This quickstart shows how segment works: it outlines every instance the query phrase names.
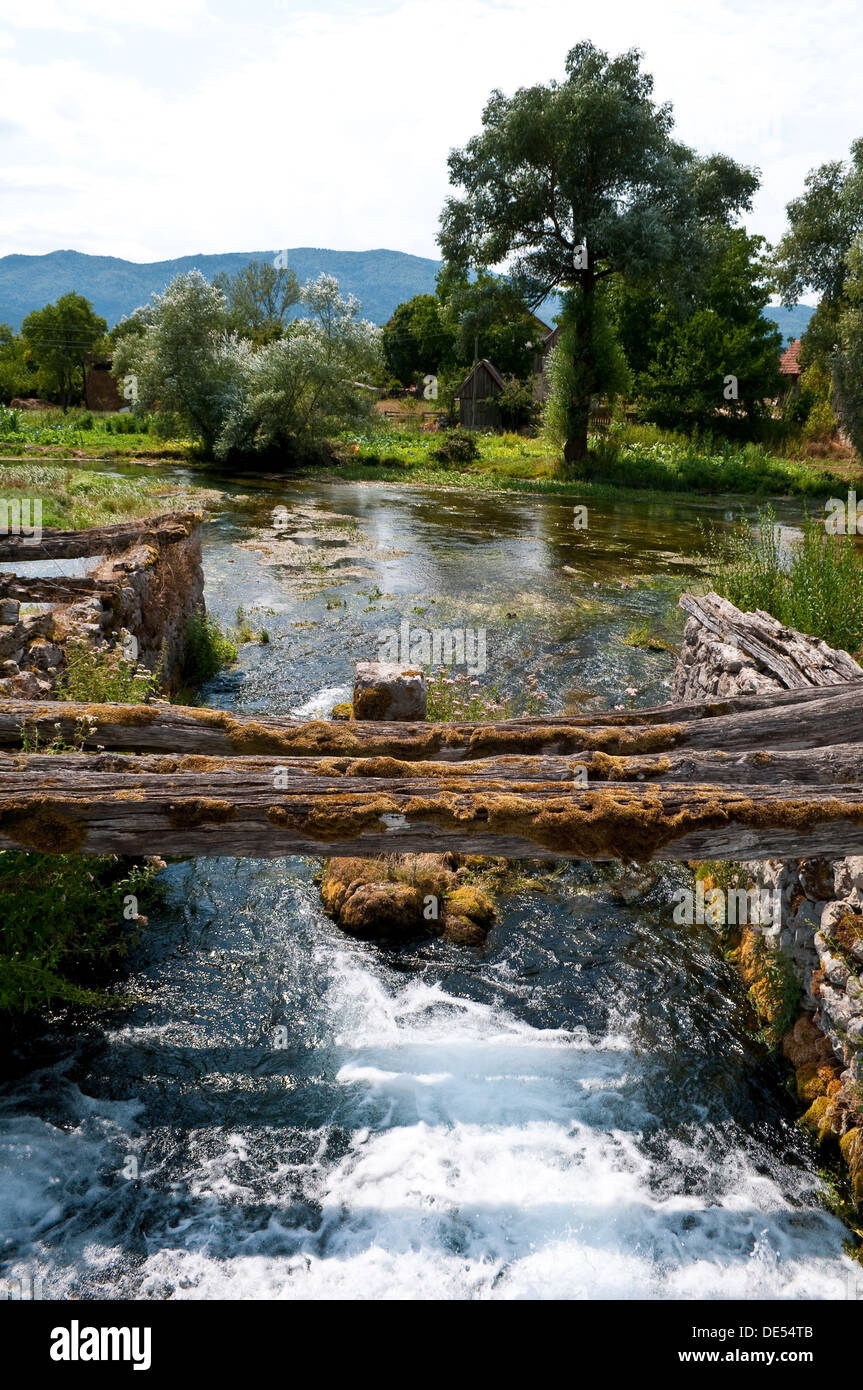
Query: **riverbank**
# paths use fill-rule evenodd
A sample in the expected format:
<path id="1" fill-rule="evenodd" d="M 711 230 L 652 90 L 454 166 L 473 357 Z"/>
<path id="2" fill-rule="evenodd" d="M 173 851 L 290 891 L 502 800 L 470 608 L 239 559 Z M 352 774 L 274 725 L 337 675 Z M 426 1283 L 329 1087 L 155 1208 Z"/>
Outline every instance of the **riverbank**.
<path id="1" fill-rule="evenodd" d="M 512 433 L 472 433 L 477 453 L 471 462 L 448 463 L 435 457 L 446 437 L 442 432 L 400 426 L 370 427 L 362 432 L 346 431 L 321 446 L 307 464 L 292 464 L 280 475 L 320 480 L 397 482 L 485 491 L 507 490 L 541 494 L 574 495 L 599 489 L 595 495 L 682 494 L 823 497 L 842 495 L 852 486 L 863 492 L 863 472 L 852 455 L 826 451 L 824 457 L 789 457 L 773 454 L 765 445 L 689 440 L 686 436 L 648 426 L 626 425 L 592 435 L 589 454 L 570 477 L 563 474 L 558 452 L 545 438 Z M 69 418 L 23 421 L 16 432 L 0 434 L 0 468 L 67 461 L 75 465 L 123 463 L 157 464 L 159 460 L 208 467 L 192 440 L 159 438 L 147 420 L 136 433 L 133 416 Z M 273 473 L 273 460 L 261 455 L 223 465 L 232 472 Z"/>
<path id="2" fill-rule="evenodd" d="M 41 526 L 75 530 L 137 519 L 176 510 L 205 509 L 221 495 L 214 490 L 166 480 L 157 475 L 135 478 L 114 476 L 86 467 L 83 463 L 41 460 L 7 461 L 0 459 L 0 500 L 41 502 Z"/>

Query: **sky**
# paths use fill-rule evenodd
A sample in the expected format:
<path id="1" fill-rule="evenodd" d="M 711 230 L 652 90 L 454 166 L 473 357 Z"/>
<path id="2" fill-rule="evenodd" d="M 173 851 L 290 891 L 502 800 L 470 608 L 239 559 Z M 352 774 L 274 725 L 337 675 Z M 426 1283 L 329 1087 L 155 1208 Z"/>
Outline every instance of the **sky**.
<path id="1" fill-rule="evenodd" d="M 762 170 L 762 186 L 746 226 L 775 242 L 783 231 L 785 204 L 801 191 L 807 171 L 828 160 L 846 158 L 852 140 L 863 134 L 860 70 L 863 18 L 861 0 L 727 0 L 610 0 L 583 6 L 576 0 L 326 0 L 315 7 L 292 0 L 0 0 L 0 255 L 70 249 L 147 261 L 189 254 L 313 246 L 352 250 L 386 247 L 435 257 L 439 210 L 449 190 L 446 155 L 478 130 L 487 94 L 562 77 L 567 50 L 585 37 L 609 53 L 640 47 L 658 99 L 674 105 L 677 137 L 704 153 L 720 149 Z"/>

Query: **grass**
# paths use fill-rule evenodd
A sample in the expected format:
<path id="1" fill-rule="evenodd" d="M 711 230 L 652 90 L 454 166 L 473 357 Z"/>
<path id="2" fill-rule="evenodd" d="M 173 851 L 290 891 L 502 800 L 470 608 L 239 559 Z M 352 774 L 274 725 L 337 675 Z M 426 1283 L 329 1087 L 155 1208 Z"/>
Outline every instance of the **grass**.
<path id="1" fill-rule="evenodd" d="M 194 692 L 226 666 L 236 661 L 238 653 L 236 644 L 223 630 L 217 619 L 210 615 L 195 614 L 188 619 L 186 630 L 185 655 L 179 675 L 179 690 L 176 699 L 178 703 L 194 703 Z"/>
<path id="2" fill-rule="evenodd" d="M 863 649 L 863 560 L 852 535 L 826 535 L 820 518 L 807 516 L 800 540 L 784 543 L 772 509 L 768 507 L 759 512 L 756 532 L 743 520 L 730 533 L 718 531 L 713 525 L 702 529 L 705 548 L 704 560 L 713 589 L 743 611 L 762 609 L 772 614 L 779 622 L 856 655 Z"/>
<path id="3" fill-rule="evenodd" d="M 30 1014 L 62 1006 L 117 1007 L 122 999 L 105 991 L 105 981 L 134 940 L 123 926 L 132 907 L 129 897 L 139 898 L 148 888 L 158 868 L 154 864 L 130 865 L 114 856 L 85 857 L 6 851 L 0 853 L 0 896 L 3 902 L 3 925 L 0 952 L 0 1014 L 7 1025 Z"/>
<path id="4" fill-rule="evenodd" d="M 151 696 L 157 694 L 160 686 L 159 672 L 154 674 L 125 656 L 120 648 L 94 649 L 86 643 L 72 639 L 65 646 L 65 669 L 56 686 L 57 699 L 87 703 L 146 703 Z"/>
<path id="5" fill-rule="evenodd" d="M 38 461 L 4 462 L 0 458 L 0 499 L 42 499 L 42 526 L 75 529 L 114 523 L 204 504 L 210 495 L 206 491 L 170 483 L 158 477 L 139 479 L 113 477 L 73 465 Z"/>
<path id="6" fill-rule="evenodd" d="M 775 456 L 762 444 L 740 444 L 710 440 L 700 443 L 681 436 L 637 426 L 612 426 L 607 436 L 595 440 L 587 458 L 578 467 L 578 475 L 586 481 L 600 481 L 626 487 L 649 488 L 656 491 L 698 492 L 710 494 L 731 493 L 763 495 L 831 496 L 846 490 L 847 478 L 811 460 L 794 460 Z"/>
<path id="7" fill-rule="evenodd" d="M 812 460 L 779 458 L 763 445 L 689 441 L 685 436 L 651 426 L 614 425 L 605 433 L 592 435 L 589 456 L 565 477 L 556 450 L 541 436 L 532 438 L 513 433 L 476 433 L 477 459 L 445 466 L 432 457 L 440 443 L 440 435 L 395 427 L 343 433 L 337 442 L 342 460 L 336 475 L 343 478 L 363 478 L 488 489 L 584 493 L 588 485 L 613 492 L 624 489 L 685 493 L 828 496 L 848 488 L 847 468 L 841 475 Z"/>
<path id="8" fill-rule="evenodd" d="M 332 462 L 312 461 L 290 471 L 313 477 L 396 482 L 487 490 L 509 490 L 531 493 L 617 495 L 621 489 L 668 493 L 830 496 L 857 484 L 863 492 L 861 469 L 846 460 L 779 457 L 762 444 L 733 444 L 727 441 L 697 440 L 653 426 L 617 423 L 592 437 L 588 458 L 565 476 L 558 451 L 542 436 L 530 437 L 515 433 L 474 433 L 477 458 L 448 463 L 434 458 L 446 436 L 420 430 L 410 420 L 403 425 L 371 423 L 363 432 L 344 431 L 331 442 Z M 160 438 L 151 419 L 130 414 L 94 415 L 89 412 L 5 412 L 0 419 L 0 459 L 33 452 L 45 458 L 74 452 L 77 459 L 160 458 L 194 461 L 200 456 L 193 440 Z"/>
<path id="9" fill-rule="evenodd" d="M 102 459 L 108 458 L 161 457 L 193 458 L 196 454 L 195 444 L 191 440 L 163 439 L 155 433 L 153 418 L 129 413 L 94 414 L 85 410 L 13 411 L 0 405 L 0 458 L 32 453 L 49 456 L 67 454 L 72 450 L 83 458 Z"/>

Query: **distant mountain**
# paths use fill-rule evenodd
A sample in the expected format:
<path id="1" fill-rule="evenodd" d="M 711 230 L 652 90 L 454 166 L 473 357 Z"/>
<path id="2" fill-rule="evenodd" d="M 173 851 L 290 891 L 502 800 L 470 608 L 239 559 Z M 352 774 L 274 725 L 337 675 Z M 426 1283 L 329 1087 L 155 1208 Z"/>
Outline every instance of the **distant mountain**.
<path id="1" fill-rule="evenodd" d="M 209 280 L 221 272 L 234 273 L 253 260 L 273 259 L 277 251 L 192 255 L 159 262 L 143 263 L 67 250 L 40 255 L 8 255 L 0 258 L 0 320 L 18 331 L 23 317 L 71 290 L 84 295 L 111 326 L 165 287 L 175 275 L 197 267 Z M 287 251 L 287 261 L 302 283 L 323 272 L 335 276 L 343 292 L 353 293 L 362 303 L 364 316 L 379 324 L 387 321 L 398 304 L 418 294 L 433 293 L 440 261 L 386 249 L 357 252 L 312 248 L 295 248 Z M 769 306 L 762 312 L 777 322 L 786 342 L 802 335 L 814 310 L 810 305 L 798 304 L 791 307 Z M 561 306 L 555 298 L 540 306 L 539 315 L 550 324 Z"/>
<path id="2" fill-rule="evenodd" d="M 273 259 L 275 251 L 186 256 L 161 262 L 143 263 L 67 250 L 32 256 L 14 254 L 0 257 L 0 319 L 17 331 L 24 316 L 72 290 L 85 296 L 110 325 L 148 301 L 153 292 L 161 292 L 174 276 L 197 267 L 209 280 L 221 272 L 234 273 L 253 260 Z M 362 303 L 364 316 L 379 324 L 386 322 L 398 304 L 418 293 L 433 293 L 440 261 L 385 249 L 357 252 L 310 248 L 295 248 L 287 251 L 287 261 L 302 283 L 324 272 L 337 278 L 342 291 L 353 293 Z"/>
<path id="3" fill-rule="evenodd" d="M 814 307 L 799 303 L 789 307 L 778 305 L 768 306 L 762 310 L 764 317 L 773 319 L 783 334 L 783 346 L 795 339 L 800 338 L 805 331 L 814 312 Z"/>

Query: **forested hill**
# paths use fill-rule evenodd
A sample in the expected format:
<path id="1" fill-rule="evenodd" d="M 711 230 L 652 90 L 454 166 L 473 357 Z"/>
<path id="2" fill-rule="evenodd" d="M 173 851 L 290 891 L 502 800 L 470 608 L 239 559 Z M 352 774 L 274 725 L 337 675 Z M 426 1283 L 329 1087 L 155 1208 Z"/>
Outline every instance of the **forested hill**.
<path id="1" fill-rule="evenodd" d="M 814 307 L 799 303 L 788 307 L 777 305 L 767 306 L 763 311 L 765 316 L 774 320 L 782 333 L 784 344 L 801 337 L 805 330 L 814 311 Z"/>
<path id="2" fill-rule="evenodd" d="M 41 255 L 8 255 L 0 258 L 0 319 L 17 331 L 24 316 L 71 290 L 86 296 L 110 326 L 163 289 L 176 274 L 197 268 L 210 279 L 220 272 L 234 273 L 252 260 L 273 259 L 275 251 L 191 255 L 153 263 L 138 263 L 118 258 L 64 250 Z M 287 261 L 302 283 L 324 272 L 335 276 L 343 292 L 351 292 L 362 302 L 364 315 L 378 324 L 386 322 L 397 305 L 417 294 L 434 292 L 439 261 L 385 248 L 360 252 L 310 248 L 294 248 L 287 251 Z M 791 307 L 769 306 L 764 314 L 777 322 L 786 341 L 801 336 L 814 309 L 799 303 Z M 551 300 L 540 308 L 540 314 L 548 323 L 559 306 Z"/>
<path id="3" fill-rule="evenodd" d="M 221 272 L 234 273 L 252 260 L 272 259 L 278 252 L 267 251 L 185 256 L 160 262 L 138 263 L 113 257 L 63 250 L 41 255 L 10 255 L 0 258 L 0 319 L 17 331 L 25 315 L 71 290 L 86 296 L 110 326 L 163 289 L 175 275 L 197 267 L 209 280 Z M 362 303 L 365 317 L 384 324 L 398 304 L 418 293 L 434 292 L 439 261 L 385 249 L 358 252 L 296 247 L 287 251 L 287 262 L 302 282 L 323 272 L 335 276 L 343 292 L 353 293 Z"/>

